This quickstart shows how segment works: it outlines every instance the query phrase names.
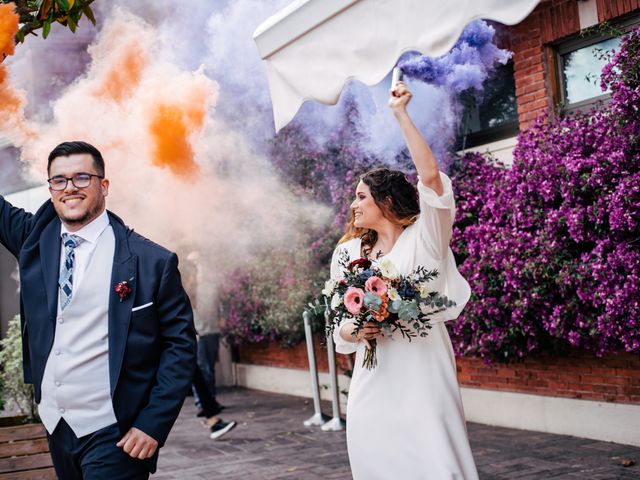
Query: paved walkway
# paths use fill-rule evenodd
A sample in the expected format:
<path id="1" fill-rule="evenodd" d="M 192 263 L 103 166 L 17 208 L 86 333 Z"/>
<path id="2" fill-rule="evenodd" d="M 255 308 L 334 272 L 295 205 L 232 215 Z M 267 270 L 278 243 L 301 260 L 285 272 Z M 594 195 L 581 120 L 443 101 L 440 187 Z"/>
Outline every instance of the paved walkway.
<path id="1" fill-rule="evenodd" d="M 188 399 L 160 457 L 158 472 L 151 480 L 190 479 L 259 480 L 309 480 L 350 479 L 344 432 L 327 433 L 304 427 L 302 421 L 311 415 L 312 407 L 306 399 L 242 389 L 223 391 L 218 400 L 229 407 L 224 413 L 224 418 L 237 420 L 238 426 L 218 441 L 209 440 L 207 430 L 196 417 L 192 399 Z M 620 465 L 621 458 L 629 458 L 640 464 L 640 448 L 563 436 L 486 426 L 470 423 L 468 427 L 471 443 L 481 480 L 528 480 L 551 479 L 591 480 L 640 479 L 640 465 L 625 467 Z"/>

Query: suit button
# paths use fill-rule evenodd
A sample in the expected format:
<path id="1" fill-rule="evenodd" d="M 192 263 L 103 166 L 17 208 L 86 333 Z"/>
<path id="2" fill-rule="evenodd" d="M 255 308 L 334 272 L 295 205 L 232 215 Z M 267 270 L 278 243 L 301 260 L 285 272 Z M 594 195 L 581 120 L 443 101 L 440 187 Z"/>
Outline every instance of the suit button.
<path id="1" fill-rule="evenodd" d="M 60 317 L 59 319 L 58 317 L 58 322 L 59 324 L 63 324 L 64 323 L 64 319 Z"/>
<path id="2" fill-rule="evenodd" d="M 56 381 L 55 384 L 58 388 L 59 387 L 61 386 L 61 382 L 60 381 Z"/>
<path id="3" fill-rule="evenodd" d="M 63 414 L 64 412 L 65 414 L 65 409 L 63 408 L 59 408 L 59 412 Z"/>
<path id="4" fill-rule="evenodd" d="M 61 353 L 62 352 L 58 349 L 57 348 L 54 352 L 55 355 L 60 355 Z"/>

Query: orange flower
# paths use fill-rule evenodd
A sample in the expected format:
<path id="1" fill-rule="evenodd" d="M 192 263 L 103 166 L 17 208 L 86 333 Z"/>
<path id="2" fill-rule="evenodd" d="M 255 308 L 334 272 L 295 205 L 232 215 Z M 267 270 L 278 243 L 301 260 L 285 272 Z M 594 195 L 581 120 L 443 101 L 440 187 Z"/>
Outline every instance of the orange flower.
<path id="1" fill-rule="evenodd" d="M 382 322 L 383 321 L 389 316 L 388 307 L 388 298 L 385 297 L 383 300 L 381 305 L 378 311 L 372 312 L 374 317 L 378 322 Z"/>

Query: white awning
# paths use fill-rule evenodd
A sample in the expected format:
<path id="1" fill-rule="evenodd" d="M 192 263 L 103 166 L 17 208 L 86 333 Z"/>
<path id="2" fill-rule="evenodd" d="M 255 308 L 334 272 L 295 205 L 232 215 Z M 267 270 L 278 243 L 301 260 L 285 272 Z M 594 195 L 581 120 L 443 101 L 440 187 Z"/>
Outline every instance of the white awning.
<path id="1" fill-rule="evenodd" d="M 445 54 L 452 48 L 464 28 L 470 21 L 481 18 L 511 25 L 521 22 L 541 0 L 297 0 L 261 24 L 253 34 L 262 58 L 266 61 L 276 132 L 291 121 L 305 100 L 314 100 L 327 104 L 335 104 L 345 83 L 351 79 L 357 79 L 367 85 L 377 84 L 387 75 L 403 52 L 413 50 L 435 57 Z"/>

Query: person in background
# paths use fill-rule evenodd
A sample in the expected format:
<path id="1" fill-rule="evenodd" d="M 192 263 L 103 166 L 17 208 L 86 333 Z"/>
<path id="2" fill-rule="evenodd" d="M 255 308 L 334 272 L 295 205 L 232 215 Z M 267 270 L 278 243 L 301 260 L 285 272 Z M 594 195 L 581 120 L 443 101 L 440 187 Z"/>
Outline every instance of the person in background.
<path id="1" fill-rule="evenodd" d="M 199 411 L 197 415 L 205 418 L 210 431 L 210 439 L 218 439 L 236 426 L 236 421 L 224 421 L 218 416 L 221 412 L 223 408 L 217 401 L 211 390 L 204 371 L 199 362 L 198 362 L 193 380 L 193 388 L 199 404 Z M 200 328 L 202 328 L 205 332 L 208 324 L 199 320 L 202 315 L 202 311 L 198 307 L 198 274 L 196 261 L 197 257 L 191 253 L 183 263 L 181 269 L 184 279 L 184 286 L 189 296 L 194 309 L 194 317 L 198 334 L 198 352 L 200 352 L 200 345 L 204 339 L 200 336 Z M 216 344 L 216 356 L 217 354 L 217 342 Z M 219 334 L 217 334 L 219 341 Z M 215 389 L 215 382 L 213 386 Z"/>

